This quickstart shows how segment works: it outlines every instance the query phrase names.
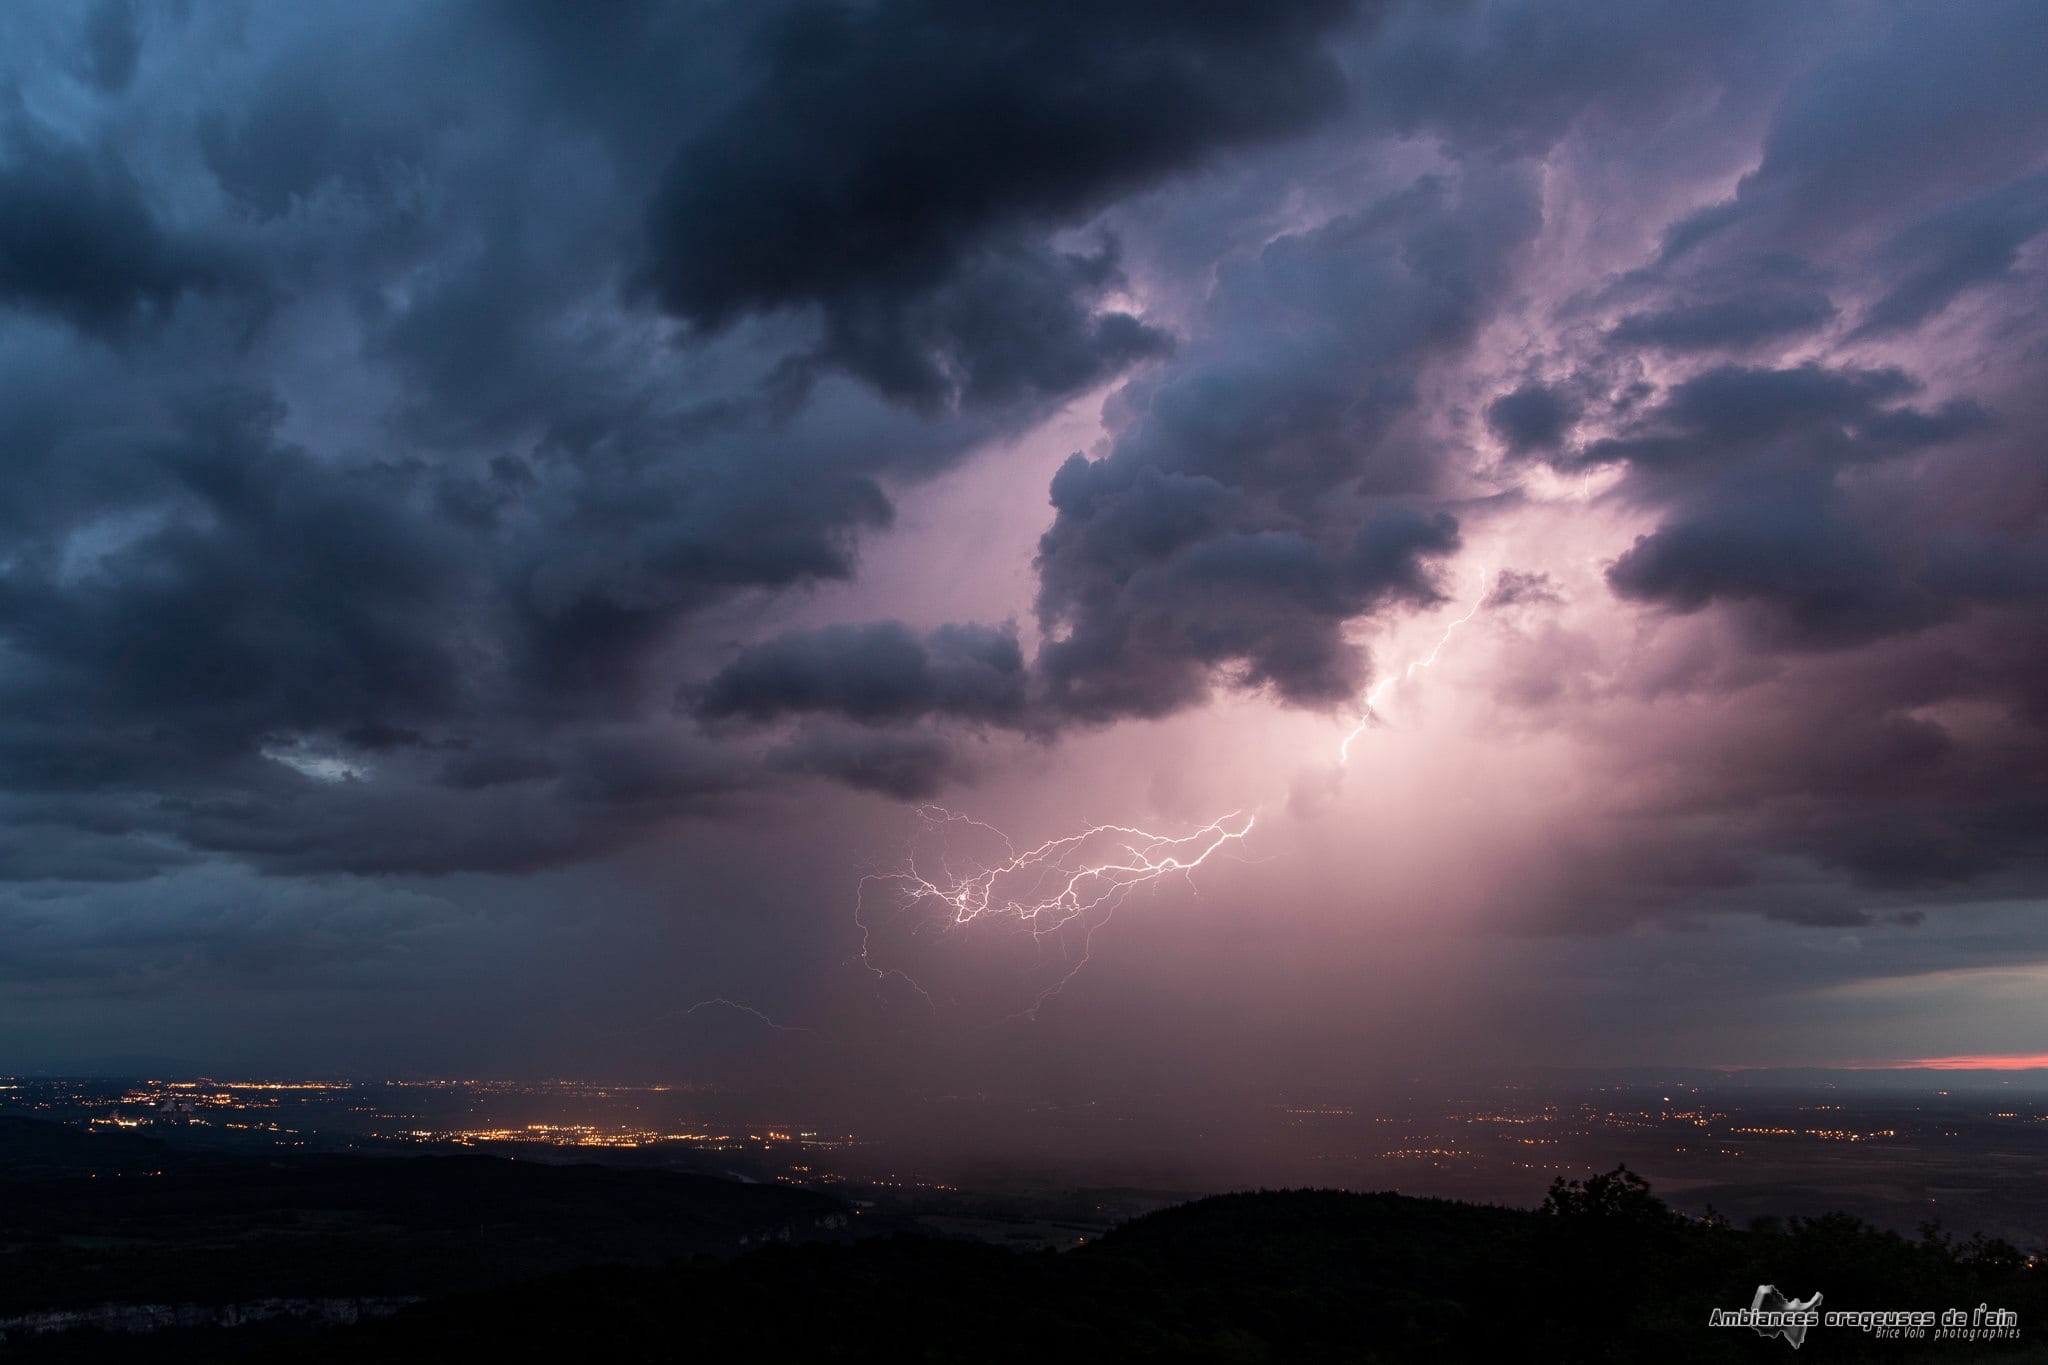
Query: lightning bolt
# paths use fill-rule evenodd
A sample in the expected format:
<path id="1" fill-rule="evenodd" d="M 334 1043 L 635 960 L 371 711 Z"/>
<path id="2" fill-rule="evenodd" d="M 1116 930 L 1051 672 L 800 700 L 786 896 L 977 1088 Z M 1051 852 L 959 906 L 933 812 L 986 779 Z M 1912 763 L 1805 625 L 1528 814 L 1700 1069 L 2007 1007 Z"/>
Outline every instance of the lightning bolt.
<path id="1" fill-rule="evenodd" d="M 708 1008 L 723 1008 L 751 1016 L 771 1029 L 784 1032 L 813 1033 L 813 1029 L 780 1023 L 758 1008 L 722 996 L 702 1000 L 678 1012 L 678 1016 L 686 1017 Z"/>
<path id="2" fill-rule="evenodd" d="M 879 965 L 875 960 L 867 904 L 872 887 L 886 887 L 900 913 L 936 912 L 936 922 L 955 929 L 989 919 L 1008 923 L 1040 942 L 1078 926 L 1082 935 L 1081 955 L 1021 1013 L 1030 1018 L 1088 964 L 1094 935 L 1138 887 L 1172 876 L 1187 877 L 1227 845 L 1242 842 L 1254 828 L 1255 816 L 1236 810 L 1184 835 L 1161 834 L 1126 825 L 1101 824 L 1021 850 L 997 827 L 942 807 L 924 806 L 918 812 L 928 835 L 970 828 L 999 842 L 1005 853 L 1000 859 L 964 872 L 954 872 L 944 850 L 921 859 L 915 846 L 899 870 L 863 877 L 854 915 L 863 935 L 858 960 L 879 979 L 901 979 L 932 1004 L 932 995 L 901 969 Z"/>
<path id="3" fill-rule="evenodd" d="M 1479 592 L 1465 612 L 1448 623 L 1435 645 L 1427 654 L 1411 661 L 1402 668 L 1379 679 L 1362 697 L 1362 717 L 1341 743 L 1338 750 L 1338 766 L 1347 766 L 1352 745 L 1366 731 L 1379 721 L 1377 708 L 1389 692 L 1418 673 L 1433 667 L 1455 633 L 1474 618 L 1487 600 L 1492 574 L 1490 567 L 1481 570 Z"/>
<path id="4" fill-rule="evenodd" d="M 949 931 L 988 921 L 1006 924 L 1042 944 L 1078 927 L 1081 939 L 1079 956 L 1016 1017 L 1033 1018 L 1089 964 L 1094 936 L 1138 888 L 1178 875 L 1194 887 L 1193 873 L 1227 846 L 1244 842 L 1255 827 L 1255 815 L 1236 810 L 1185 834 L 1162 834 L 1127 825 L 1099 824 L 1022 849 L 997 827 L 941 806 L 918 807 L 922 830 L 898 868 L 861 877 L 853 916 L 861 934 L 855 960 L 879 981 L 900 981 L 937 1011 L 935 997 L 904 969 L 879 962 L 870 901 L 884 891 L 898 916 L 914 917 L 913 934 L 932 924 Z M 1392 690 L 1435 665 L 1457 631 L 1475 618 L 1487 599 L 1493 571 L 1481 570 L 1479 593 L 1463 613 L 1448 623 L 1430 651 L 1377 681 L 1362 697 L 1363 716 L 1338 747 L 1339 766 L 1347 765 L 1353 743 L 1379 720 L 1377 709 Z M 1001 845 L 1001 857 L 956 871 L 946 847 L 946 835 L 970 831 Z M 691 1006 L 683 1014 L 714 1006 L 745 1012 L 778 1031 L 815 1032 L 779 1023 L 756 1008 L 718 996 Z"/>
<path id="5" fill-rule="evenodd" d="M 862 933 L 858 961 L 880 980 L 901 980 L 936 1008 L 932 995 L 903 970 L 877 964 L 866 906 L 872 886 L 888 887 L 902 912 L 936 909 L 948 927 L 959 928 L 990 918 L 1007 921 L 1041 940 L 1078 924 L 1083 935 L 1080 957 L 1022 1013 L 1031 1018 L 1089 963 L 1094 934 L 1137 887 L 1177 873 L 1187 877 L 1227 843 L 1244 841 L 1256 824 L 1253 815 L 1234 811 L 1186 835 L 1164 835 L 1124 825 L 1098 825 L 1021 850 L 996 827 L 942 807 L 924 806 L 918 811 L 928 833 L 960 826 L 984 833 L 1002 844 L 1003 858 L 964 873 L 954 871 L 941 854 L 938 870 L 922 868 L 914 851 L 900 870 L 863 877 L 856 900 L 855 920 Z M 1377 681 L 1362 697 L 1363 716 L 1338 747 L 1339 765 L 1346 765 L 1355 740 L 1378 721 L 1377 708 L 1394 688 L 1434 666 L 1458 630 L 1476 618 L 1487 598 L 1493 572 L 1489 566 L 1479 573 L 1479 591 L 1463 613 L 1448 623 L 1430 651 Z M 1105 839 L 1118 847 L 1115 854 L 1090 860 L 1085 852 Z"/>
<path id="6" fill-rule="evenodd" d="M 638 1036 L 677 1020 L 691 1016 L 708 1009 L 723 1009 L 750 1016 L 769 1029 L 779 1032 L 818 1035 L 818 1030 L 780 1022 L 758 1008 L 723 996 L 701 1000 L 686 1007 L 668 1010 L 641 1024 L 604 1032 L 598 1036 L 608 1040 Z"/>

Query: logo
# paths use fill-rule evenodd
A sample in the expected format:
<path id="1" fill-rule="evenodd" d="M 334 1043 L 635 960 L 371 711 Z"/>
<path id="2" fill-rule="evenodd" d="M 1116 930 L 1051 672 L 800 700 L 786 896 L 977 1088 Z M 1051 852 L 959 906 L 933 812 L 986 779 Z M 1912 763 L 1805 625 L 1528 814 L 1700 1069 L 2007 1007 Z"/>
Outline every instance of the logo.
<path id="1" fill-rule="evenodd" d="M 1733 1310 L 1713 1309 L 1708 1325 L 1726 1327 L 1749 1327 L 1765 1338 L 1782 1337 L 1796 1350 L 1802 1345 L 1809 1329 L 1819 1324 L 1820 1316 L 1817 1310 L 1823 1296 L 1818 1292 L 1803 1300 L 1790 1299 L 1770 1283 L 1758 1286 L 1750 1308 Z"/>
<path id="2" fill-rule="evenodd" d="M 1821 1314 L 1822 1293 L 1816 1292 L 1804 1300 L 1786 1297 L 1774 1284 L 1760 1284 L 1749 1308 L 1711 1310 L 1709 1327 L 1750 1328 L 1765 1338 L 1780 1337 L 1796 1350 L 1803 1345 L 1809 1330 L 1817 1326 L 1857 1329 L 1872 1339 L 1970 1341 L 2017 1340 L 2020 1333 L 2018 1313 L 1981 1303 L 1973 1309 L 1953 1308 L 1940 1312 L 1930 1309 L 1834 1309 Z"/>

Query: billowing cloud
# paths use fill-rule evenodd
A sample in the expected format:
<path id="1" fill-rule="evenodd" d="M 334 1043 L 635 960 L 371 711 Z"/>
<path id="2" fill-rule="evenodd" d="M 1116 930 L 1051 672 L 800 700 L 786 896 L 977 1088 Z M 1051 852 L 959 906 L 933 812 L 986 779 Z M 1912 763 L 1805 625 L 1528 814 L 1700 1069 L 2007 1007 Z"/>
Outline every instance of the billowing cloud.
<path id="1" fill-rule="evenodd" d="M 1969 289 L 2006 280 L 2018 281 L 2017 266 L 2022 249 L 2048 231 L 2048 175 L 2035 175 L 2005 184 L 1937 210 L 1900 232 L 1883 253 L 1902 277 L 1869 307 L 1859 332 L 1862 336 L 1881 334 L 1915 326 L 1938 314 Z"/>
<path id="2" fill-rule="evenodd" d="M 1489 426 L 1511 452 L 1517 454 L 1557 449 L 1571 430 L 1582 410 L 1581 404 L 1571 393 L 1531 380 L 1496 398 L 1486 408 L 1486 418 Z"/>
<path id="3" fill-rule="evenodd" d="M 771 754 L 771 763 L 781 771 L 828 778 L 859 790 L 875 792 L 904 801 L 926 798 L 970 776 L 971 770 L 955 745 L 942 736 L 918 733 L 896 734 L 828 729 L 809 729 Z"/>
<path id="4" fill-rule="evenodd" d="M 94 830 L 70 855 L 12 862 L 12 875 L 119 875 L 212 853 L 277 869 L 422 870 L 540 866 L 614 848 L 720 794 L 814 772 L 897 793 L 966 771 L 938 736 L 894 759 L 826 732 L 780 747 L 737 730 L 697 737 L 666 700 L 728 650 L 700 632 L 740 603 L 855 576 L 861 541 L 893 523 L 895 493 L 1040 418 L 1054 403 L 1171 351 L 1170 335 L 1115 299 L 1124 282 L 1115 236 L 1089 222 L 1103 206 L 1214 156 L 1305 129 L 1337 109 L 1345 83 L 1327 43 L 1349 14 L 1341 2 L 1149 15 L 1115 4 L 992 16 L 921 4 L 650 7 L 566 30 L 541 10 L 479 16 L 154 14 L 112 4 L 16 15 L 16 64 L 38 96 L 10 110 L 0 162 L 0 367 L 16 478 L 1 497 L 0 638 L 8 652 L 0 782 L 27 819 Z M 964 625 L 911 641 L 912 664 L 882 632 L 741 654 L 703 701 L 706 719 L 835 710 L 871 725 L 931 716 L 1017 726 L 1026 703 L 1015 636 Z"/>
<path id="5" fill-rule="evenodd" d="M 433 896 L 362 891 L 417 878 L 572 876 L 735 815 L 811 850 L 805 801 L 884 811 L 968 785 L 1000 812 L 1048 764 L 1116 778 L 1177 821 L 1263 800 L 1261 838 L 1322 818 L 1413 819 L 1359 886 L 1463 924 L 1591 931 L 1744 912 L 1808 926 L 1905 925 L 1954 901 L 2040 896 L 2048 766 L 2048 479 L 2039 460 L 2048 204 L 2041 6 L 1997 0 L 1939 12 L 1836 5 L 1277 3 L 954 5 L 934 0 L 409 8 L 103 4 L 13 6 L 0 35 L 0 451 L 0 882 L 134 920 L 151 885 L 349 887 L 329 962 L 381 961 L 371 941 L 442 920 Z M 23 973 L 98 970 L 112 943 L 34 921 Z M 202 926 L 209 973 L 276 929 L 220 914 Z M 728 901 L 814 903 L 791 858 Z M 1303 748 L 1230 750 L 1249 715 Z M 1355 725 L 1375 761 L 1330 757 Z"/>
<path id="6" fill-rule="evenodd" d="M 845 365 L 894 395 L 974 401 L 1083 388 L 1166 343 L 1130 313 L 1095 306 L 1116 279 L 1113 249 L 1065 250 L 1046 243 L 1045 230 L 1078 224 L 1119 194 L 1195 164 L 1216 148 L 1300 130 L 1335 108 L 1345 83 L 1322 39 L 1352 9 L 1349 0 L 1291 0 L 1263 7 L 1054 2 L 1025 12 L 909 0 L 865 6 L 799 5 L 771 11 L 748 54 L 741 88 L 677 150 L 648 213 L 648 254 L 638 277 L 666 308 L 699 328 L 716 329 L 748 313 L 816 306 L 826 319 L 818 357 Z"/>
<path id="7" fill-rule="evenodd" d="M 165 224 L 145 198 L 141 186 L 116 151 L 70 146 L 25 114 L 13 111 L 0 134 L 0 304 L 56 315 L 95 335 L 117 340 L 136 322 L 168 313 L 184 293 L 219 287 L 231 272 L 222 250 Z"/>
<path id="8" fill-rule="evenodd" d="M 1016 724 L 1026 708 L 1024 662 L 1015 632 L 960 625 L 941 626 L 922 639 L 896 621 L 858 626 L 841 625 L 781 636 L 747 650 L 715 676 L 697 705 L 698 713 L 713 718 L 742 716 L 761 721 L 787 714 L 826 711 L 871 724 L 898 722 L 936 714 L 964 720 Z"/>
<path id="9" fill-rule="evenodd" d="M 1832 320 L 1837 310 L 1823 293 L 1789 293 L 1782 290 L 1703 301 L 1679 302 L 1658 310 L 1629 314 L 1612 330 L 1611 339 L 1616 345 L 1659 348 L 1674 351 L 1728 352 L 1813 331 Z"/>
<path id="10" fill-rule="evenodd" d="M 1429 501 L 1447 493 L 1443 468 L 1415 458 L 1412 427 L 1419 381 L 1432 363 L 1472 338 L 1537 221 L 1528 183 L 1517 174 L 1467 168 L 1457 181 L 1432 176 L 1358 212 L 1276 239 L 1248 258 L 1228 262 L 1207 305 L 1212 331 L 1159 376 L 1134 381 L 1120 397 L 1114 440 L 1102 456 L 1068 460 L 1051 484 L 1055 520 L 1040 542 L 1039 616 L 1049 641 L 1040 664 L 1053 705 L 1090 719 L 1160 714 L 1203 701 L 1219 673 L 1295 704 L 1329 706 L 1355 694 L 1367 675 L 1363 654 L 1344 637 L 1344 623 L 1386 605 L 1437 601 L 1432 565 L 1459 545 L 1456 514 Z"/>

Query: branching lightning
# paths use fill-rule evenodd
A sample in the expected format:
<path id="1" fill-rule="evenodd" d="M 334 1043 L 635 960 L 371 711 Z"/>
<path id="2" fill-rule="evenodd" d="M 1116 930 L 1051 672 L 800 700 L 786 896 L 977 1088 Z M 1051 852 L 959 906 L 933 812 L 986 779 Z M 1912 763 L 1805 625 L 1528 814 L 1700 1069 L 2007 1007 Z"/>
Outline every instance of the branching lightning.
<path id="1" fill-rule="evenodd" d="M 1230 845 L 1243 844 L 1257 823 L 1254 814 L 1236 810 L 1183 835 L 1161 834 L 1126 825 L 1099 824 L 1022 849 L 997 827 L 949 809 L 929 805 L 918 808 L 921 829 L 899 867 L 862 876 L 853 913 L 861 941 L 855 960 L 879 981 L 901 981 L 935 1010 L 938 1002 L 907 970 L 878 961 L 874 902 L 886 895 L 889 912 L 910 920 L 912 935 L 933 929 L 951 931 L 986 922 L 1003 924 L 1042 945 L 1055 940 L 1063 952 L 1064 971 L 1014 1017 L 1032 1018 L 1088 964 L 1095 934 L 1138 888 L 1178 875 L 1194 887 L 1193 872 Z M 1483 569 L 1478 594 L 1462 614 L 1448 622 L 1429 651 L 1376 681 L 1361 699 L 1363 715 L 1338 747 L 1338 766 L 1347 766 L 1354 743 L 1380 720 L 1378 709 L 1393 690 L 1435 665 L 1456 633 L 1476 617 L 1488 599 L 1493 574 Z M 1000 849 L 999 856 L 956 869 L 947 836 L 971 834 Z M 750 1014 L 774 1030 L 813 1032 L 779 1023 L 752 1007 L 719 996 L 689 1007 L 685 1015 L 714 1005 Z"/>
<path id="2" fill-rule="evenodd" d="M 856 920 L 863 933 L 859 961 L 879 979 L 900 978 L 930 1002 L 933 997 L 902 971 L 877 965 L 872 952 L 868 902 L 873 887 L 887 887 L 899 912 L 939 911 L 945 927 L 957 928 L 985 920 L 1002 920 L 1041 942 L 1077 928 L 1082 940 L 1079 954 L 1059 979 L 1040 993 L 1023 1015 L 1032 1016 L 1088 963 L 1094 934 L 1136 888 L 1174 875 L 1188 877 L 1226 845 L 1242 842 L 1255 826 L 1254 815 L 1234 811 L 1185 835 L 1158 834 L 1131 826 L 1100 824 L 1020 851 L 1007 836 L 991 825 L 940 807 L 926 806 L 918 810 L 927 835 L 965 827 L 1001 843 L 1003 858 L 965 872 L 954 871 L 943 848 L 921 860 L 914 846 L 901 870 L 864 876 L 856 905 Z"/>

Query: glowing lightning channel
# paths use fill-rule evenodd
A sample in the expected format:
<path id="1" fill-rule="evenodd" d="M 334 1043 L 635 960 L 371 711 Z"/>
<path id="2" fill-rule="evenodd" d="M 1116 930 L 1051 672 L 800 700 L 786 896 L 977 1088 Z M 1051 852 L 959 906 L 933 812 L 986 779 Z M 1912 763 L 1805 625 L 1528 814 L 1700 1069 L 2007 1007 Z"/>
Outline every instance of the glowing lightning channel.
<path id="1" fill-rule="evenodd" d="M 901 869 L 862 877 L 853 914 L 861 935 L 856 960 L 878 980 L 900 980 L 936 1009 L 934 997 L 905 970 L 876 962 L 867 907 L 871 888 L 881 886 L 893 891 L 899 913 L 941 907 L 945 927 L 954 928 L 996 919 L 1028 931 L 1037 942 L 1077 924 L 1082 931 L 1082 952 L 1065 974 L 1039 994 L 1022 1016 L 1032 1018 L 1088 964 L 1094 935 L 1136 888 L 1172 875 L 1188 877 L 1226 845 L 1243 842 L 1255 826 L 1255 816 L 1236 810 L 1185 835 L 1163 835 L 1124 825 L 1101 824 L 1021 850 L 997 827 L 945 808 L 926 805 L 917 810 L 927 833 L 961 827 L 981 832 L 1002 844 L 1004 859 L 963 873 L 954 871 L 941 852 L 936 870 L 920 865 L 914 848 Z M 1377 681 L 1362 697 L 1364 715 L 1338 747 L 1339 765 L 1347 765 L 1352 744 L 1378 721 L 1377 708 L 1392 689 L 1435 665 L 1457 630 L 1474 619 L 1487 601 L 1492 572 L 1482 570 L 1480 592 L 1463 614 L 1448 623 L 1431 651 Z M 717 1006 L 747 1013 L 774 1030 L 809 1033 L 815 1030 L 780 1024 L 756 1008 L 718 996 L 689 1007 L 683 1014 Z M 1091 860 L 1086 853 L 1106 839 L 1117 851 Z"/>
<path id="2" fill-rule="evenodd" d="M 900 969 L 878 966 L 870 953 L 871 932 L 865 912 L 868 887 L 879 884 L 895 891 L 900 911 L 942 907 L 952 928 L 996 918 L 1023 928 L 1037 941 L 1077 924 L 1084 931 L 1081 957 L 1062 978 L 1040 994 L 1025 1014 L 1031 1016 L 1088 964 L 1093 935 L 1137 887 L 1173 875 L 1189 876 L 1227 844 L 1242 842 L 1255 826 L 1255 816 L 1235 811 L 1185 835 L 1162 835 L 1129 826 L 1102 824 L 1021 851 L 996 827 L 941 807 L 925 806 L 918 810 L 928 832 L 958 826 L 985 832 L 1002 844 L 1005 859 L 964 874 L 954 872 L 941 856 L 938 870 L 921 869 L 914 852 L 900 871 L 864 876 L 854 914 L 863 934 L 858 960 L 879 979 L 900 978 L 931 1002 L 931 995 Z M 1117 850 L 1092 860 L 1086 856 L 1090 846 L 1106 838 Z"/>
<path id="3" fill-rule="evenodd" d="M 784 1032 L 811 1033 L 815 1031 L 804 1027 L 779 1023 L 758 1008 L 720 996 L 702 1000 L 678 1012 L 679 1016 L 689 1016 L 707 1008 L 723 1008 L 751 1016 L 771 1029 Z"/>
<path id="4" fill-rule="evenodd" d="M 1480 574 L 1480 592 L 1463 615 L 1448 623 L 1436 644 L 1427 655 L 1410 661 L 1405 667 L 1378 680 L 1364 695 L 1362 702 L 1364 715 L 1339 745 L 1338 762 L 1340 766 L 1348 765 L 1349 753 L 1354 742 L 1378 721 L 1377 707 L 1388 693 L 1397 685 L 1412 678 L 1417 672 L 1432 668 L 1456 631 L 1475 617 L 1487 600 L 1492 576 L 1489 568 Z"/>

